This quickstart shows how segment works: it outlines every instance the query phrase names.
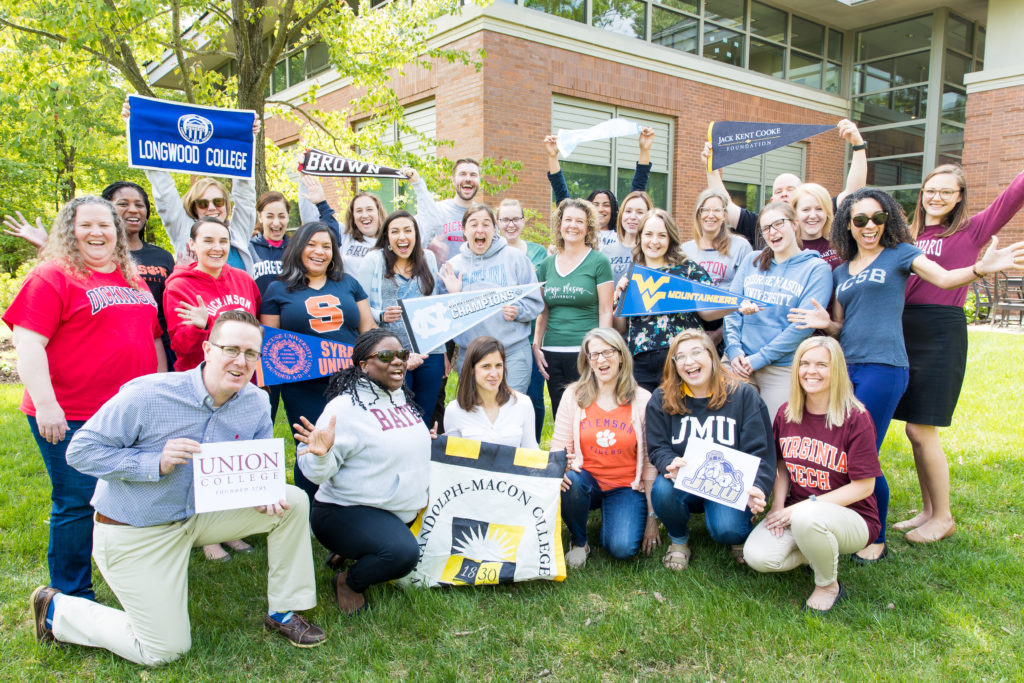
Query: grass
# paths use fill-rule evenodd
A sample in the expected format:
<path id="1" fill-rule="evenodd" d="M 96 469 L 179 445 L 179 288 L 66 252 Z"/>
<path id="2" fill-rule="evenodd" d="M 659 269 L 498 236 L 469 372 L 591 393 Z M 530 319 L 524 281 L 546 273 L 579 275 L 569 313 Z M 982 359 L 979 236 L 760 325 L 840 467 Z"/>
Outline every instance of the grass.
<path id="1" fill-rule="evenodd" d="M 840 573 L 851 599 L 826 616 L 807 615 L 798 609 L 811 590 L 810 578 L 801 571 L 763 576 L 732 564 L 726 549 L 712 544 L 698 519 L 692 534 L 693 560 L 688 571 L 670 575 L 655 557 L 617 563 L 596 549 L 585 569 L 572 573 L 565 582 L 407 592 L 383 586 L 369 591 L 370 613 L 344 619 L 332 605 L 326 568 L 317 568 L 320 605 L 307 615 L 328 632 L 328 642 L 317 650 L 301 651 L 262 631 L 266 562 L 264 538 L 251 538 L 259 551 L 224 565 L 206 563 L 195 550 L 190 575 L 191 652 L 167 667 L 148 671 L 106 652 L 76 647 L 39 647 L 34 640 L 26 598 L 34 586 L 47 581 L 46 550 L 49 483 L 23 417 L 16 410 L 21 387 L 0 385 L 0 438 L 8 444 L 0 484 L 0 655 L 5 679 L 298 680 L 474 679 L 479 680 L 741 680 L 893 679 L 1019 680 L 1024 678 L 1024 536 L 1021 531 L 1024 460 L 1019 448 L 1024 406 L 1018 394 L 1024 381 L 1024 336 L 972 330 L 968 377 L 954 426 L 942 434 L 951 463 L 958 534 L 937 546 L 909 547 L 898 532 L 891 535 L 891 560 L 869 568 L 842 563 Z M 883 446 L 882 460 L 893 490 L 890 521 L 904 519 L 919 505 L 911 451 L 898 423 Z M 109 605 L 117 602 L 96 572 L 98 599 Z"/>

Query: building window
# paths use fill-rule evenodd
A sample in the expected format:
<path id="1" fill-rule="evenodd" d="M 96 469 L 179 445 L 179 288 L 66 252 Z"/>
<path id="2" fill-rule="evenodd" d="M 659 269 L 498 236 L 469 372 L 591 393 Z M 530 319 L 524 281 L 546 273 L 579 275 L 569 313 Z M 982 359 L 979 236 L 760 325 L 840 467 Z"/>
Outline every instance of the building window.
<path id="1" fill-rule="evenodd" d="M 647 190 L 656 206 L 670 209 L 670 196 L 673 140 L 674 132 L 672 118 L 600 103 L 557 97 L 552 102 L 552 131 L 587 128 L 612 118 L 621 117 L 655 129 L 655 138 L 651 156 L 652 169 Z M 578 146 L 569 159 L 561 159 L 560 163 L 571 197 L 585 197 L 595 190 L 612 189 L 620 201 L 629 193 L 639 152 L 638 137 L 621 137 L 583 143 Z"/>
<path id="2" fill-rule="evenodd" d="M 365 189 L 374 193 L 380 199 L 388 213 L 399 208 L 415 213 L 415 194 L 407 182 L 390 179 L 357 179 L 356 189 Z M 435 103 L 433 99 L 407 107 L 404 113 L 406 124 L 419 134 L 431 139 L 436 138 L 436 114 Z M 420 156 L 434 155 L 435 149 L 431 146 L 424 146 L 416 135 L 399 129 L 398 124 L 389 124 L 380 139 L 386 145 L 394 145 L 397 140 L 400 150 Z M 368 125 L 369 119 L 355 123 L 354 129 L 358 131 Z"/>
<path id="3" fill-rule="evenodd" d="M 268 87 L 268 95 L 276 94 L 330 68 L 328 45 L 319 41 L 300 49 L 293 49 L 284 56 L 275 66 Z"/>

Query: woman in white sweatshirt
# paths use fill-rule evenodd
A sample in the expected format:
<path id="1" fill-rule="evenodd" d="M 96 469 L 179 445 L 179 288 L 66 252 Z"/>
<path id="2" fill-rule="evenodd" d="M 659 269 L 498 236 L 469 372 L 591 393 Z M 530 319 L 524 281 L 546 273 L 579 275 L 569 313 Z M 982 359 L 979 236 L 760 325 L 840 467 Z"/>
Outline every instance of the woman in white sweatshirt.
<path id="1" fill-rule="evenodd" d="M 333 553 L 328 562 L 334 567 L 347 558 L 356 561 L 347 571 L 338 572 L 332 581 L 339 610 L 350 615 L 366 607 L 363 592 L 370 586 L 408 575 L 419 559 L 417 540 L 408 527 L 426 504 L 431 436 L 415 404 L 407 400 L 403 390 L 408 352 L 393 332 L 377 327 L 360 335 L 353 346 L 352 366 L 333 375 L 326 393 L 329 401 L 315 427 L 304 417 L 295 425 L 296 439 L 304 445 L 297 454 L 299 467 L 309 480 L 319 485 L 311 510 L 311 527 L 318 540 Z"/>

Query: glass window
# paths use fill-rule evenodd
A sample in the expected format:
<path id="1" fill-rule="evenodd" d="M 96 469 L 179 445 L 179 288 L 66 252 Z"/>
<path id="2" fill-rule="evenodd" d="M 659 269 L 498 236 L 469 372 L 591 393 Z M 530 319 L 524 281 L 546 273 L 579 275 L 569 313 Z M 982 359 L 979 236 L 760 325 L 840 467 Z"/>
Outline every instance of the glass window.
<path id="1" fill-rule="evenodd" d="M 287 82 L 287 66 L 285 60 L 280 60 L 275 66 L 271 76 L 271 92 L 274 93 L 280 92 L 288 87 Z"/>
<path id="2" fill-rule="evenodd" d="M 705 18 L 714 21 L 731 28 L 743 28 L 745 25 L 745 5 L 744 0 L 705 0 Z"/>
<path id="3" fill-rule="evenodd" d="M 828 92 L 836 94 L 840 94 L 842 85 L 842 68 L 840 64 L 828 62 L 825 68 L 825 78 L 824 89 Z"/>
<path id="4" fill-rule="evenodd" d="M 699 23 L 697 18 L 654 6 L 652 10 L 652 29 L 651 42 L 694 54 L 698 53 L 698 41 Z"/>
<path id="5" fill-rule="evenodd" d="M 807 86 L 820 89 L 822 86 L 822 62 L 821 58 L 810 55 L 803 54 L 794 50 L 790 53 L 789 76 L 790 80 Z"/>
<path id="6" fill-rule="evenodd" d="M 629 37 L 644 39 L 646 28 L 646 3 L 639 0 L 593 0 L 592 15 L 593 26 Z"/>
<path id="7" fill-rule="evenodd" d="M 923 124 L 876 130 L 869 130 L 861 133 L 868 145 L 869 153 L 872 158 L 918 153 L 922 153 L 924 149 L 924 142 L 925 128 Z"/>
<path id="8" fill-rule="evenodd" d="M 946 42 L 947 47 L 953 49 L 969 54 L 973 53 L 973 23 L 953 14 L 949 14 L 947 23 Z"/>
<path id="9" fill-rule="evenodd" d="M 651 172 L 649 176 L 647 191 L 656 207 L 663 207 L 668 206 L 668 174 L 660 172 Z M 616 195 L 620 202 L 629 194 L 631 187 L 634 172 L 634 168 L 617 168 Z M 592 185 L 591 188 L 597 187 Z"/>
<path id="10" fill-rule="evenodd" d="M 665 6 L 685 11 L 695 15 L 698 15 L 700 11 L 700 5 L 699 0 L 695 2 L 686 0 L 657 0 L 658 3 Z"/>
<path id="11" fill-rule="evenodd" d="M 915 83 L 928 81 L 929 57 L 928 51 L 914 54 L 859 64 L 855 68 L 855 92 L 859 93 L 868 92 Z"/>
<path id="12" fill-rule="evenodd" d="M 749 69 L 778 78 L 784 78 L 785 48 L 751 37 L 749 56 Z"/>
<path id="13" fill-rule="evenodd" d="M 787 14 L 783 11 L 755 1 L 751 5 L 751 32 L 770 40 L 778 42 L 785 42 L 787 35 Z"/>
<path id="14" fill-rule="evenodd" d="M 977 56 L 979 60 L 983 60 L 985 52 L 985 40 L 986 30 L 983 26 L 978 26 L 977 31 L 978 31 L 977 50 Z"/>
<path id="15" fill-rule="evenodd" d="M 585 0 L 523 0 L 523 6 L 541 11 L 565 18 L 580 22 L 585 21 Z"/>
<path id="16" fill-rule="evenodd" d="M 855 119 L 863 126 L 877 125 L 924 118 L 927 104 L 927 86 L 917 86 L 916 87 L 890 91 L 860 97 L 855 100 L 853 106 Z"/>
<path id="17" fill-rule="evenodd" d="M 744 34 L 739 33 L 709 24 L 705 25 L 703 56 L 712 59 L 737 66 L 743 66 Z"/>
<path id="18" fill-rule="evenodd" d="M 863 60 L 872 59 L 890 54 L 897 50 L 901 52 L 906 51 L 929 48 L 931 44 L 931 27 L 932 19 L 931 14 L 921 17 L 877 28 L 859 32 L 857 36 L 857 60 Z"/>
<path id="19" fill-rule="evenodd" d="M 946 86 L 944 90 L 942 98 L 941 113 L 942 118 L 961 123 L 965 123 L 965 111 L 967 96 L 964 90 Z"/>
<path id="20" fill-rule="evenodd" d="M 563 160 L 560 164 L 569 192 L 569 197 L 587 197 L 592 191 L 610 187 L 610 168 L 606 166 L 601 166 Z"/>
<path id="21" fill-rule="evenodd" d="M 944 73 L 944 80 L 957 85 L 963 85 L 965 74 L 970 72 L 972 67 L 972 59 L 947 50 L 945 58 Z"/>
<path id="22" fill-rule="evenodd" d="M 904 211 L 905 215 L 912 217 L 914 213 L 918 199 L 919 193 L 919 188 L 914 188 L 889 191 L 889 194 L 900 204 Z"/>
<path id="23" fill-rule="evenodd" d="M 289 78 L 288 82 L 289 86 L 294 85 L 305 79 L 305 52 L 301 50 L 288 57 L 289 69 Z"/>
<path id="24" fill-rule="evenodd" d="M 843 34 L 838 31 L 829 28 L 828 55 L 828 59 L 841 62 L 843 58 Z"/>
<path id="25" fill-rule="evenodd" d="M 801 18 L 794 15 L 792 19 L 791 28 L 792 33 L 790 43 L 792 47 L 819 55 L 823 54 L 824 50 L 825 28 L 821 25 Z"/>
<path id="26" fill-rule="evenodd" d="M 922 172 L 923 160 L 920 156 L 901 159 L 889 159 L 876 161 L 868 160 L 867 184 L 871 186 L 883 187 L 887 186 L 913 184 L 918 186 L 922 179 Z"/>
<path id="27" fill-rule="evenodd" d="M 307 76 L 312 76 L 326 69 L 330 66 L 329 59 L 329 50 L 327 44 L 323 42 L 318 42 L 307 48 L 306 65 L 306 72 Z"/>

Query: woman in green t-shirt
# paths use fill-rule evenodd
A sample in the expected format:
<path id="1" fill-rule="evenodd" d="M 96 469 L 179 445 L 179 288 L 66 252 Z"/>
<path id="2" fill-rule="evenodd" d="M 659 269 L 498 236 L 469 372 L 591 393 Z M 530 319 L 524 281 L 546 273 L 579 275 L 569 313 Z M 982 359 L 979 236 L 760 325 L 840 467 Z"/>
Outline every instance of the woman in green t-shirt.
<path id="1" fill-rule="evenodd" d="M 544 260 L 538 268 L 538 277 L 543 283 L 544 310 L 537 319 L 533 347 L 536 364 L 547 381 L 552 410 L 556 412 L 566 386 L 579 379 L 577 360 L 584 334 L 597 327 L 612 327 L 613 278 L 609 259 L 594 248 L 597 243 L 597 222 L 596 211 L 590 202 L 580 199 L 566 199 L 560 203 L 552 219 L 552 226 L 557 252 Z"/>

